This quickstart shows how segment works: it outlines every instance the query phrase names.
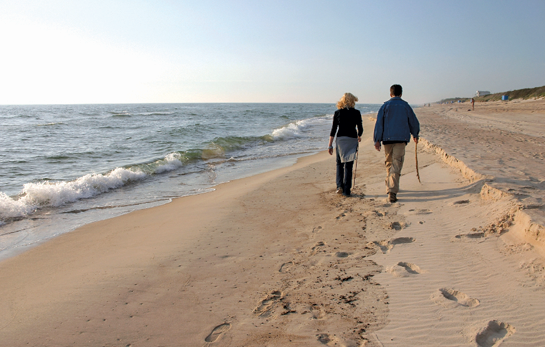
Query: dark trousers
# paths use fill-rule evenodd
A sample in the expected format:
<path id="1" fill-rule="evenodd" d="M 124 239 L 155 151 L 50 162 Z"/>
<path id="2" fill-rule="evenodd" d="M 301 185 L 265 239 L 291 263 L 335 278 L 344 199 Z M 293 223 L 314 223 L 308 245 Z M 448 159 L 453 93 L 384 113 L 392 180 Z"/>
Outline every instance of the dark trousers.
<path id="1" fill-rule="evenodd" d="M 352 174 L 354 161 L 342 163 L 339 155 L 337 152 L 336 157 L 336 182 L 337 188 L 341 188 L 343 190 L 343 194 L 350 195 L 352 184 Z"/>

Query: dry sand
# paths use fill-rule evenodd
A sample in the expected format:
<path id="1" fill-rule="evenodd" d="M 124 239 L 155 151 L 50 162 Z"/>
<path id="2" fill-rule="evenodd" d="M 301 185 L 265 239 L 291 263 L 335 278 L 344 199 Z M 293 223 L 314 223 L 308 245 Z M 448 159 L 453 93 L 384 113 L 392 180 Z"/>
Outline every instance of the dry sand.
<path id="1" fill-rule="evenodd" d="M 417 113 L 423 125 L 422 130 L 426 139 L 440 147 L 439 154 L 452 156 L 461 161 L 472 170 L 465 172 L 467 178 L 479 179 L 486 175 L 488 185 L 518 200 L 521 204 L 528 219 L 525 223 L 534 223 L 529 229 L 530 237 L 542 243 L 545 242 L 545 231 L 541 226 L 545 225 L 545 211 L 543 198 L 545 194 L 545 99 L 520 101 L 477 103 L 473 112 L 469 103 L 459 104 L 437 105 L 417 109 Z M 471 178 L 472 172 L 482 176 Z"/>
<path id="2" fill-rule="evenodd" d="M 506 181 L 497 182 L 493 172 L 482 171 L 470 162 L 474 155 L 492 155 L 482 149 L 484 137 L 469 145 L 470 135 L 457 134 L 455 126 L 478 129 L 478 122 L 465 122 L 452 116 L 445 105 L 416 110 L 423 125 L 424 146 L 419 144 L 420 184 L 415 177 L 414 144 L 408 146 L 398 203 L 385 202 L 383 154 L 374 150 L 371 139 L 373 120 L 365 119 L 354 197 L 346 198 L 334 193 L 334 158 L 325 153 L 303 158 L 294 166 L 221 185 L 212 193 L 178 199 L 171 204 L 88 225 L 0 263 L 0 346 L 475 346 L 542 346 L 545 336 L 542 326 L 545 322 L 545 269 L 541 241 L 530 229 L 536 230 L 536 218 L 528 215 L 527 198 L 541 199 L 537 192 L 543 179 L 533 163 L 528 163 L 516 152 L 499 152 L 501 159 L 529 174 L 515 179 L 522 184 L 509 187 L 510 172 L 505 174 Z M 525 144 L 543 141 L 542 133 L 531 134 L 533 126 L 514 134 L 505 126 L 503 143 L 521 135 Z M 478 121 L 491 122 L 491 133 L 500 121 L 483 112 Z M 515 196 L 508 190 L 536 191 L 536 195 Z M 462 159 L 449 146 L 468 156 Z"/>

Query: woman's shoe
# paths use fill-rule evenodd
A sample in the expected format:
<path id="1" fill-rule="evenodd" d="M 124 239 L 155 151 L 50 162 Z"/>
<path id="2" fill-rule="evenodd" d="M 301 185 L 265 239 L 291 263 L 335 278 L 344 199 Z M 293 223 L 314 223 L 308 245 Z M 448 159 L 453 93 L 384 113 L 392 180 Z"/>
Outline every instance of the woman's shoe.
<path id="1" fill-rule="evenodd" d="M 336 193 L 338 194 L 342 194 L 343 193 L 343 189 L 341 188 L 337 188 Z"/>

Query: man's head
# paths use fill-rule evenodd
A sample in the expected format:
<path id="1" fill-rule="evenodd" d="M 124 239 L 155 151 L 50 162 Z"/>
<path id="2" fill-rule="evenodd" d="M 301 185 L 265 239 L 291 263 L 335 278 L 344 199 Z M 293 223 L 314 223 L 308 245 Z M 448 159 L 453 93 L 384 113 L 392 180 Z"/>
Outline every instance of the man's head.
<path id="1" fill-rule="evenodd" d="M 390 87 L 390 96 L 395 97 L 401 97 L 402 95 L 402 89 L 401 85 L 395 84 Z"/>

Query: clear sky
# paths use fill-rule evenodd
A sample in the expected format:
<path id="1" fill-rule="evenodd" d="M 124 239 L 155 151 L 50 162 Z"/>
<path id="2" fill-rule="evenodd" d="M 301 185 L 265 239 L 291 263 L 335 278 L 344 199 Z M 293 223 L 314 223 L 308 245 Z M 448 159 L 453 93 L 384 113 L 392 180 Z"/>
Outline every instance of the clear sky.
<path id="1" fill-rule="evenodd" d="M 404 99 L 414 104 L 432 102 L 448 97 L 469 97 L 479 90 L 498 92 L 545 85 L 545 0 L 460 0 L 454 1 L 428 0 L 362 0 L 342 1 L 256 0 L 252 1 L 222 0 L 0 0 L 0 104 L 40 104 L 193 102 L 336 102 L 345 91 L 359 96 L 360 103 L 381 103 L 389 98 L 389 86 L 397 82 L 404 87 Z"/>

